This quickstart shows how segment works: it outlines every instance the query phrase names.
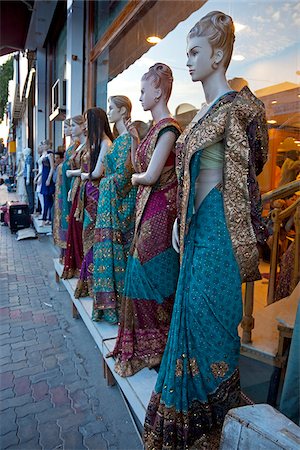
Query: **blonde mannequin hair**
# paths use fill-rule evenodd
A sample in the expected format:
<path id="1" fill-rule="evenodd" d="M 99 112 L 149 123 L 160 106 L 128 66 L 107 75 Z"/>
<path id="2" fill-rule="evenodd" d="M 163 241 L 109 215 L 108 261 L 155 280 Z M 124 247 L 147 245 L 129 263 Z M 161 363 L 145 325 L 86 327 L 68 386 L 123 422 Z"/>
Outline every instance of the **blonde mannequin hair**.
<path id="1" fill-rule="evenodd" d="M 85 119 L 84 115 L 77 115 L 71 118 L 71 123 L 73 122 L 78 125 L 82 127 L 83 129 L 84 134 L 86 135 L 87 130 L 86 117 Z"/>
<path id="2" fill-rule="evenodd" d="M 223 58 L 222 63 L 227 71 L 232 55 L 235 38 L 235 31 L 232 18 L 224 13 L 219 11 L 212 11 L 198 21 L 188 34 L 188 38 L 196 37 L 207 37 L 210 44 L 213 50 L 220 49 L 223 51 Z"/>
<path id="3" fill-rule="evenodd" d="M 171 94 L 173 82 L 173 76 L 172 71 L 169 66 L 163 63 L 157 63 L 150 67 L 147 73 L 142 76 L 142 80 L 148 80 L 151 76 L 153 80 L 153 84 L 155 88 L 161 88 L 162 91 L 167 103 Z"/>
<path id="4" fill-rule="evenodd" d="M 119 109 L 123 107 L 126 109 L 126 113 L 124 116 L 124 118 L 125 120 L 130 118 L 131 114 L 132 106 L 132 104 L 129 98 L 125 96 L 121 95 L 115 95 L 110 97 L 109 96 L 108 102 L 112 101 L 116 106 Z"/>
<path id="5" fill-rule="evenodd" d="M 71 120 L 73 119 L 70 118 L 68 118 L 64 120 L 64 125 L 68 127 L 71 127 Z"/>

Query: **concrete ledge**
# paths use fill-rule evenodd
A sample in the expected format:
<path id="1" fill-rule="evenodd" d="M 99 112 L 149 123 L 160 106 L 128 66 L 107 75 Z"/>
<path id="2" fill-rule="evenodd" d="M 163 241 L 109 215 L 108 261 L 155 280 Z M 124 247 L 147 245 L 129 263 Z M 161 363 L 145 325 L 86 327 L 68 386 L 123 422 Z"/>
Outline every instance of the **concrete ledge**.
<path id="1" fill-rule="evenodd" d="M 90 297 L 75 299 L 74 293 L 78 279 L 73 278 L 68 280 L 61 279 L 61 281 L 66 288 L 74 305 L 92 336 L 115 380 L 119 386 L 133 411 L 142 426 L 143 425 L 148 404 L 157 379 L 157 374 L 155 370 L 151 370 L 146 368 L 131 377 L 123 378 L 114 372 L 114 361 L 113 357 L 107 358 L 106 355 L 113 350 L 115 343 L 118 331 L 117 325 L 111 325 L 105 322 L 95 322 L 91 320 L 93 301 Z M 55 272 L 61 277 L 64 268 L 57 257 L 54 261 Z"/>
<path id="2" fill-rule="evenodd" d="M 247 450 L 251 449 L 260 450 L 298 450 L 300 447 L 300 428 L 293 422 L 269 405 L 264 404 L 253 405 L 237 408 L 230 410 L 226 416 L 223 427 L 220 450 Z"/>

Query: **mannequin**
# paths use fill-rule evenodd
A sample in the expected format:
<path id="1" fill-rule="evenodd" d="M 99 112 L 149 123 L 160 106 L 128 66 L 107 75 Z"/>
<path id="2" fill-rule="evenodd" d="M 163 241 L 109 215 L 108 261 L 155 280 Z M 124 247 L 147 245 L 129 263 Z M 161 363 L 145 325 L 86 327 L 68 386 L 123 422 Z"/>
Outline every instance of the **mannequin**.
<path id="1" fill-rule="evenodd" d="M 71 178 L 66 176 L 66 172 L 70 167 L 70 157 L 76 149 L 79 144 L 78 141 L 72 141 L 71 118 L 64 120 L 64 135 L 65 139 L 71 136 L 71 141 L 70 145 L 65 151 L 63 163 L 58 166 L 57 171 L 57 177 L 55 185 L 54 219 L 53 233 L 54 243 L 61 248 L 61 262 L 64 262 L 64 255 L 67 243 L 67 234 L 71 204 L 68 200 L 68 195 L 71 185 Z"/>
<path id="2" fill-rule="evenodd" d="M 43 152 L 43 148 L 41 144 L 38 147 L 37 152 L 39 156 L 38 160 L 37 161 L 38 169 L 34 169 L 34 172 L 38 172 L 37 173 L 34 179 L 34 183 L 36 187 L 37 202 L 39 202 L 41 207 L 41 213 L 38 218 L 42 220 L 44 209 L 44 197 L 41 193 L 41 186 L 42 178 L 41 180 L 42 174 L 42 166 L 43 168 L 42 161 L 43 157 L 42 156 Z"/>
<path id="3" fill-rule="evenodd" d="M 135 231 L 126 269 L 124 292 L 122 300 L 119 333 L 113 354 L 116 358 L 115 371 L 122 376 L 130 376 L 145 367 L 154 367 L 160 363 L 168 333 L 177 281 L 179 265 L 177 254 L 172 248 L 171 237 L 172 225 L 176 216 L 176 202 L 177 182 L 175 172 L 175 161 L 174 144 L 180 133 L 180 128 L 177 122 L 172 118 L 167 105 L 172 89 L 173 78 L 171 69 L 163 63 L 157 63 L 142 77 L 140 100 L 144 110 L 150 110 L 155 124 L 140 144 L 137 131 L 129 120 L 126 125 L 131 135 L 131 158 L 135 172 L 132 176 L 132 184 L 138 186 L 136 209 Z"/>
<path id="4" fill-rule="evenodd" d="M 40 191 L 44 198 L 44 204 L 42 220 L 43 220 L 43 226 L 52 224 L 52 217 L 51 212 L 53 204 L 53 195 L 55 190 L 55 186 L 52 178 L 54 171 L 54 166 L 53 153 L 51 149 L 51 143 L 48 139 L 41 142 L 42 152 L 41 159 L 42 163 L 41 184 L 41 191 Z"/>
<path id="5" fill-rule="evenodd" d="M 207 102 L 177 142 L 178 208 L 178 221 L 174 224 L 173 239 L 175 248 L 180 251 L 181 265 L 168 340 L 161 364 L 155 389 L 151 397 L 145 420 L 145 449 L 219 448 L 219 440 L 224 418 L 229 409 L 241 405 L 238 365 L 240 345 L 237 329 L 242 317 L 241 281 L 253 281 L 259 278 L 257 240 L 262 233 L 260 199 L 256 175 L 261 171 L 267 155 L 267 130 L 263 104 L 245 86 L 239 94 L 229 88 L 225 74 L 231 59 L 234 40 L 234 26 L 231 17 L 215 10 L 202 18 L 188 34 L 187 44 L 188 66 L 192 81 L 201 81 Z"/>
<path id="6" fill-rule="evenodd" d="M 79 145 L 72 154 L 69 160 L 71 168 L 66 170 L 66 176 L 71 179 L 71 186 L 68 195 L 68 199 L 72 204 L 69 216 L 69 222 L 67 236 L 67 244 L 65 256 L 64 267 L 62 278 L 67 279 L 71 278 L 75 276 L 79 276 L 83 258 L 82 227 L 82 222 L 78 220 L 75 215 L 80 198 L 81 178 L 81 166 L 84 156 L 87 151 L 86 144 L 86 121 L 83 115 L 73 116 L 71 120 L 71 132 L 73 141 L 78 141 Z"/>
<path id="7" fill-rule="evenodd" d="M 28 147 L 23 150 L 24 157 L 25 159 L 24 166 L 24 170 L 23 174 L 29 207 L 29 213 L 33 215 L 34 209 L 34 205 L 33 184 L 33 159 L 31 155 L 32 151 L 31 148 Z"/>
<path id="8" fill-rule="evenodd" d="M 74 294 L 75 298 L 89 296 L 93 297 L 93 258 L 94 230 L 96 222 L 97 209 L 99 193 L 99 181 L 102 174 L 103 160 L 112 143 L 113 138 L 105 111 L 100 108 L 90 108 L 85 114 L 87 122 L 87 147 L 88 151 L 85 155 L 82 166 L 81 181 L 82 181 L 81 194 L 81 198 L 83 198 L 82 206 L 82 210 L 77 210 L 76 214 L 83 222 L 83 252 L 84 256 L 81 268 L 80 275 Z"/>
<path id="9" fill-rule="evenodd" d="M 131 244 L 134 228 L 134 220 L 136 189 L 131 183 L 131 177 L 133 173 L 133 167 L 131 161 L 131 139 L 124 122 L 130 118 L 132 105 L 130 100 L 126 96 L 119 95 L 108 98 L 108 116 L 110 123 L 114 125 L 118 136 L 104 158 L 102 166 L 104 173 L 100 183 L 96 225 L 95 229 L 94 258 L 94 298 L 92 319 L 96 321 L 103 319 L 111 323 L 118 323 L 121 298 L 123 293 L 126 265 L 129 248 Z"/>
<path id="10" fill-rule="evenodd" d="M 23 175 L 24 171 L 25 161 L 24 153 L 22 152 L 21 151 L 19 158 L 17 169 L 16 178 L 17 176 L 17 193 L 20 201 L 26 203 L 27 201 L 27 196 L 25 184 L 25 180 Z"/>

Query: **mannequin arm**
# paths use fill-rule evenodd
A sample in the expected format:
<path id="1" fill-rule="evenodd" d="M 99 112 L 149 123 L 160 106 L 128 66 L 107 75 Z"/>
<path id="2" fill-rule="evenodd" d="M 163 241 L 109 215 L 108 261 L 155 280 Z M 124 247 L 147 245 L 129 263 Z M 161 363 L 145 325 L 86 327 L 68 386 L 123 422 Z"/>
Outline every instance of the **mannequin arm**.
<path id="1" fill-rule="evenodd" d="M 108 150 L 111 145 L 111 142 L 106 139 L 101 142 L 100 154 L 99 152 L 99 154 L 95 168 L 91 174 L 91 179 L 99 179 L 102 175 L 104 171 L 104 167 L 103 162 L 106 154 Z"/>
<path id="2" fill-rule="evenodd" d="M 137 170 L 137 168 L 135 164 L 135 157 L 137 148 L 139 144 L 139 141 L 136 139 L 132 137 L 131 138 L 131 159 L 132 165 L 135 171 Z"/>
<path id="3" fill-rule="evenodd" d="M 30 165 L 27 161 L 26 168 L 26 185 L 29 185 L 30 183 Z"/>
<path id="4" fill-rule="evenodd" d="M 50 164 L 50 169 L 48 177 L 46 181 L 46 186 L 49 186 L 51 182 L 52 177 L 54 170 L 54 163 L 52 154 L 49 154 L 48 157 Z"/>
<path id="5" fill-rule="evenodd" d="M 147 171 L 139 174 L 134 174 L 132 177 L 132 184 L 135 185 L 141 184 L 144 185 L 154 185 L 158 180 L 164 168 L 169 155 L 175 143 L 176 137 L 174 133 L 170 131 L 167 131 L 160 137 L 156 146 L 149 165 Z"/>
<path id="6" fill-rule="evenodd" d="M 70 170 L 70 169 L 66 171 L 66 175 L 68 178 L 73 177 L 77 177 L 81 175 L 81 169 Z"/>

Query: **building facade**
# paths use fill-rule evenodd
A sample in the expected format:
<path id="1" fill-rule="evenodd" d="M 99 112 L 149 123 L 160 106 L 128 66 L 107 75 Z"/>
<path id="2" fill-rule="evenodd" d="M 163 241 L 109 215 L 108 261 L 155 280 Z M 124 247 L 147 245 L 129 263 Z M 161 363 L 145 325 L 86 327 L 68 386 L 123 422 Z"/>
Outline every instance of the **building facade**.
<path id="1" fill-rule="evenodd" d="M 171 0 L 114 0 L 98 1 L 65 0 L 61 1 L 32 1 L 31 16 L 23 51 L 15 57 L 15 88 L 12 100 L 11 114 L 17 141 L 17 153 L 23 146 L 30 146 L 35 150 L 40 141 L 47 138 L 52 141 L 54 149 L 63 144 L 63 119 L 80 113 L 92 106 L 99 106 L 105 109 L 109 95 L 122 94 L 129 96 L 133 104 L 132 119 L 147 123 L 151 117 L 142 110 L 138 100 L 141 77 L 154 62 L 163 61 L 173 69 L 174 85 L 169 105 L 172 113 L 184 127 L 201 106 L 204 98 L 200 84 L 191 82 L 186 65 L 186 35 L 199 19 L 211 10 L 220 10 L 232 15 L 236 29 L 236 39 L 234 53 L 227 73 L 234 89 L 239 89 L 246 84 L 265 103 L 270 137 L 269 159 L 259 180 L 263 193 L 278 186 L 282 174 L 281 169 L 286 158 L 291 156 L 299 159 L 300 142 L 299 79 L 298 30 L 300 15 L 296 1 L 254 1 L 218 0 L 197 1 Z"/>

